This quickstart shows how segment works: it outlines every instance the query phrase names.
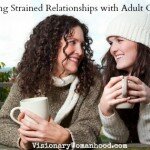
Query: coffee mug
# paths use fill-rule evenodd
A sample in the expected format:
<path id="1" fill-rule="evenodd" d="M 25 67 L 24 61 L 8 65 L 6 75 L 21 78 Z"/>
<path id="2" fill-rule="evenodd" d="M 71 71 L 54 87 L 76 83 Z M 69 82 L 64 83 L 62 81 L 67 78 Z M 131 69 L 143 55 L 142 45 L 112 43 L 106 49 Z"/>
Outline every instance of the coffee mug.
<path id="1" fill-rule="evenodd" d="M 28 110 L 39 116 L 44 119 L 47 120 L 49 119 L 49 109 L 48 98 L 46 97 L 36 97 L 34 98 L 30 98 L 24 99 L 20 101 L 20 107 L 16 107 L 11 110 L 10 115 L 11 119 L 15 122 L 21 125 L 21 121 L 20 123 L 14 116 L 14 112 L 17 110 L 20 110 L 21 113 L 23 110 Z M 25 115 L 25 118 L 23 118 L 29 122 L 35 123 L 36 125 L 36 122 L 32 119 L 29 117 Z"/>
<path id="2" fill-rule="evenodd" d="M 122 93 L 121 97 L 116 97 L 119 98 L 127 98 L 128 97 L 127 93 L 128 89 L 127 90 L 128 85 L 127 87 L 128 81 L 126 76 L 124 76 L 121 82 L 122 82 Z M 132 109 L 134 106 L 135 105 L 127 102 L 125 102 L 120 104 L 119 104 L 115 107 L 118 109 Z"/>

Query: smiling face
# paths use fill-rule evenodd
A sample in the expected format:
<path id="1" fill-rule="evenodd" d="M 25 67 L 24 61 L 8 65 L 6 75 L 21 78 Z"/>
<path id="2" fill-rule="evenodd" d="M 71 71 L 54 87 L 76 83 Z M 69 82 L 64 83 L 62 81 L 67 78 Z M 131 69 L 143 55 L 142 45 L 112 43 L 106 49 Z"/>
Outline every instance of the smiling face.
<path id="1" fill-rule="evenodd" d="M 129 72 L 130 73 L 131 73 L 134 65 L 137 58 L 137 43 L 126 39 L 121 37 L 113 36 L 111 38 L 110 36 L 108 40 L 110 44 L 111 45 L 110 50 L 111 55 L 113 56 L 116 62 L 116 68 L 120 70 L 124 70 Z"/>
<path id="2" fill-rule="evenodd" d="M 65 41 L 63 37 L 61 41 L 61 46 L 59 50 L 58 51 L 58 57 L 57 62 L 55 66 L 54 73 L 55 76 L 59 76 L 61 75 L 62 77 L 66 76 L 70 74 L 75 74 L 78 70 L 79 65 L 83 58 L 84 54 L 83 48 L 84 38 L 82 29 L 78 26 L 72 29 L 73 32 L 72 35 L 67 37 L 66 41 Z M 66 46 L 66 42 L 69 43 L 68 44 L 67 48 L 63 51 L 64 47 Z"/>

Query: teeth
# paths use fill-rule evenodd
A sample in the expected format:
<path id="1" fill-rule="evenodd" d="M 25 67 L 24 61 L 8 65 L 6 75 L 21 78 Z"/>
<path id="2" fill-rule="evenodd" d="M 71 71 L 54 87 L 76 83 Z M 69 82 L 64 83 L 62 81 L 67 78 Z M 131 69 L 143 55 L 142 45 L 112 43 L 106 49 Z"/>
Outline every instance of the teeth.
<path id="1" fill-rule="evenodd" d="M 119 59 L 123 57 L 123 55 L 120 55 L 116 56 L 117 59 Z"/>
<path id="2" fill-rule="evenodd" d="M 78 59 L 74 58 L 70 58 L 72 61 L 77 62 L 78 62 Z"/>

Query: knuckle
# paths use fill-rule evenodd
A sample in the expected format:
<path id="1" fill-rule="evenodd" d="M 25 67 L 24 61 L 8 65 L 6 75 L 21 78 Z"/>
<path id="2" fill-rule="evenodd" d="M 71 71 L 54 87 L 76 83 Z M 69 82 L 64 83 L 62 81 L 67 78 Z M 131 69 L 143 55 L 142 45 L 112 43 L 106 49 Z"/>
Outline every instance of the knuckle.
<path id="1" fill-rule="evenodd" d="M 40 124 L 40 128 L 42 129 L 47 127 L 48 125 L 48 121 L 46 120 L 42 120 Z"/>
<path id="2" fill-rule="evenodd" d="M 143 96 L 146 96 L 147 94 L 144 90 L 143 92 Z"/>
<path id="3" fill-rule="evenodd" d="M 144 91 L 138 92 L 140 94 L 137 94 L 145 97 L 146 96 L 146 92 Z"/>
<path id="4" fill-rule="evenodd" d="M 24 145 L 25 144 L 29 143 L 28 142 L 28 141 L 25 137 L 23 140 Z"/>
<path id="5" fill-rule="evenodd" d="M 108 100 L 108 102 L 111 98 L 111 96 L 109 94 L 107 97 L 106 95 L 106 100 Z"/>
<path id="6" fill-rule="evenodd" d="M 137 79 L 137 82 L 140 83 L 141 83 L 141 81 L 138 77 Z"/>
<path id="7" fill-rule="evenodd" d="M 108 88 L 105 86 L 104 89 L 105 90 Z"/>
<path id="8" fill-rule="evenodd" d="M 43 125 L 48 126 L 49 122 L 48 124 L 48 121 L 44 120 L 43 123 Z"/>
<path id="9" fill-rule="evenodd" d="M 146 97 L 145 98 L 144 96 L 143 101 L 146 101 Z"/>
<path id="10" fill-rule="evenodd" d="M 111 77 L 110 80 L 113 80 L 114 78 L 115 77 Z"/>
<path id="11" fill-rule="evenodd" d="M 112 106 L 112 104 L 109 100 L 108 104 L 111 108 Z"/>
<path id="12" fill-rule="evenodd" d="M 139 91 L 143 90 L 143 88 L 140 84 L 140 86 L 137 86 L 137 87 Z"/>
<path id="13" fill-rule="evenodd" d="M 25 124 L 27 125 L 25 126 L 30 126 L 31 124 L 31 123 L 27 121 Z M 23 125 L 23 127 L 24 127 L 24 126 Z"/>
<path id="14" fill-rule="evenodd" d="M 115 77 L 111 77 L 110 81 L 112 82 L 113 81 L 117 78 Z"/>
<path id="15" fill-rule="evenodd" d="M 45 126 L 42 125 L 40 128 L 40 129 L 43 133 L 45 130 Z"/>
<path id="16" fill-rule="evenodd" d="M 138 96 L 140 95 L 140 92 L 136 91 L 133 93 Z"/>
<path id="17" fill-rule="evenodd" d="M 117 94 L 120 94 L 121 92 L 121 90 L 117 90 Z"/>
<path id="18" fill-rule="evenodd" d="M 106 85 L 104 88 L 105 93 L 108 89 L 108 87 Z"/>
<path id="19" fill-rule="evenodd" d="M 40 136 L 40 139 L 37 140 L 40 142 L 46 142 L 45 137 Z"/>
<path id="20" fill-rule="evenodd" d="M 45 133 L 40 133 L 40 136 L 43 140 L 45 137 Z"/>

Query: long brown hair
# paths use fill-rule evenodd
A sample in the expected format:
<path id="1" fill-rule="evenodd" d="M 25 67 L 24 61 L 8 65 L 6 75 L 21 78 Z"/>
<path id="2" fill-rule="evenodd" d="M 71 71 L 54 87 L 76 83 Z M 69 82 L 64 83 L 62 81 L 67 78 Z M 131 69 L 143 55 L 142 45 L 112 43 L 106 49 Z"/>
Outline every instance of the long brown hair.
<path id="1" fill-rule="evenodd" d="M 131 75 L 133 75 L 137 77 L 149 86 L 150 86 L 150 54 L 150 48 L 140 43 L 137 43 L 137 49 L 138 53 L 136 61 L 134 64 L 133 69 Z M 110 50 L 105 54 L 105 55 L 102 60 L 102 65 L 101 69 L 102 69 L 103 82 L 103 86 L 105 86 L 109 81 L 111 77 L 119 76 L 120 75 L 125 75 L 129 73 L 123 70 L 118 70 L 116 67 L 116 63 L 114 57 L 111 55 Z"/>
<path id="2" fill-rule="evenodd" d="M 29 39 L 25 44 L 25 51 L 21 60 L 19 64 L 18 65 L 18 72 L 19 74 L 18 83 L 21 88 L 21 92 L 26 95 L 32 95 L 37 93 L 38 89 L 39 89 L 44 93 L 49 92 L 53 84 L 52 73 L 53 73 L 54 65 L 57 60 L 58 54 L 58 50 L 61 46 L 60 42 L 62 38 L 66 39 L 66 37 L 72 34 L 72 29 L 77 26 L 81 27 L 84 37 L 84 43 L 83 47 L 84 53 L 84 57 L 78 68 L 77 76 L 79 77 L 79 82 L 77 90 L 80 94 L 86 94 L 94 83 L 94 76 L 98 73 L 99 67 L 96 65 L 94 65 L 94 61 L 92 60 L 93 52 L 90 46 L 92 44 L 92 40 L 88 35 L 88 29 L 86 25 L 82 23 L 77 19 L 71 16 L 61 15 L 53 15 L 49 16 L 38 24 L 33 30 L 32 34 L 31 34 Z M 64 48 L 64 54 L 67 47 L 67 43 L 66 41 L 66 45 Z"/>
<path id="3" fill-rule="evenodd" d="M 138 44 L 137 49 L 138 53 L 136 61 L 134 64 L 133 69 L 131 75 L 133 75 L 137 77 L 150 87 L 150 48 L 140 43 L 136 43 Z M 134 143 L 138 143 L 139 141 L 139 139 L 137 129 L 137 125 L 139 117 L 139 103 L 136 103 L 133 109 L 116 109 L 116 110 L 121 118 L 122 119 L 129 130 L 129 137 L 127 142 L 129 143 L 133 142 Z M 121 70 L 116 69 L 116 64 L 115 60 L 111 54 L 109 50 L 105 55 L 103 59 L 102 60 L 102 67 L 103 85 L 103 90 L 104 88 L 104 87 L 109 81 L 111 77 L 119 76 L 120 75 L 125 75 L 129 73 L 127 71 Z"/>

